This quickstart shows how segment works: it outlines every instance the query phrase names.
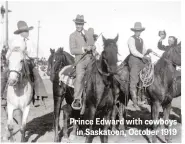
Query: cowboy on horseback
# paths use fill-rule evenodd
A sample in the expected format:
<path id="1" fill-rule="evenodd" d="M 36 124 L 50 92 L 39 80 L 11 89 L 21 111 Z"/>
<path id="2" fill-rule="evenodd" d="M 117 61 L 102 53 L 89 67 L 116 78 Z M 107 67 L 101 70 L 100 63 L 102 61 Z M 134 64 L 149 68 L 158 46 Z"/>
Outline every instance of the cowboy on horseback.
<path id="1" fill-rule="evenodd" d="M 70 51 L 72 55 L 75 55 L 76 71 L 76 80 L 74 86 L 74 100 L 72 104 L 72 108 L 76 110 L 80 110 L 82 106 L 81 100 L 81 96 L 83 91 L 83 86 L 82 81 L 85 74 L 86 68 L 90 66 L 92 59 L 92 53 L 91 51 L 95 49 L 94 43 L 94 39 L 93 34 L 91 34 L 83 28 L 85 22 L 84 20 L 84 16 L 82 15 L 77 15 L 76 19 L 72 20 L 75 22 L 76 27 L 76 31 L 71 34 L 69 43 L 70 45 Z"/>
<path id="2" fill-rule="evenodd" d="M 31 27 L 28 27 L 26 23 L 26 22 L 22 21 L 17 22 L 18 30 L 15 31 L 14 34 L 18 35 L 11 46 L 12 47 L 18 47 L 16 44 L 22 44 L 19 47 L 24 46 L 24 52 L 27 62 L 32 69 L 34 88 L 36 94 L 35 95 L 35 100 L 34 105 L 36 106 L 40 105 L 38 103 L 39 98 L 38 100 L 38 96 L 47 97 L 47 93 L 45 89 L 45 87 L 41 78 L 39 74 L 37 69 L 35 67 L 35 63 L 34 65 L 33 60 L 37 57 L 33 50 L 33 47 L 29 47 L 29 45 L 28 44 L 32 41 L 28 38 L 29 36 L 29 31 L 33 29 L 32 25 Z M 3 74 L 1 80 L 1 93 L 2 97 L 5 97 L 6 95 L 6 94 L 4 95 L 6 87 L 8 80 L 8 70 L 6 70 Z M 11 54 L 12 49 L 9 48 L 7 53 L 6 56 L 6 57 L 8 61 L 9 57 Z M 2 101 L 1 105 L 4 106 L 6 105 L 6 98 L 4 98 Z"/>
<path id="3" fill-rule="evenodd" d="M 130 29 L 134 32 L 134 35 L 129 38 L 128 42 L 128 46 L 130 51 L 130 55 L 128 59 L 128 63 L 130 71 L 130 92 L 133 103 L 133 107 L 134 106 L 136 110 L 140 110 L 139 105 L 138 107 L 137 96 L 137 85 L 139 81 L 139 72 L 144 68 L 145 64 L 151 61 L 149 57 L 145 56 L 148 54 L 153 51 L 150 49 L 146 50 L 143 40 L 140 36 L 141 32 L 145 30 L 145 28 L 143 28 L 141 23 L 140 22 L 136 22 L 134 26 L 135 27 Z"/>

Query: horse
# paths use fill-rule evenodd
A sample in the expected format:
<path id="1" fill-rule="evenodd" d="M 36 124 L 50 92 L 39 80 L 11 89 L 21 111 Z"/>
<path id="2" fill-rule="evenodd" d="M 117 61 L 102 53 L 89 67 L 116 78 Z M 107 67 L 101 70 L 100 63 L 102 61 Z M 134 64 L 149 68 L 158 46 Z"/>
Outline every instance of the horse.
<path id="1" fill-rule="evenodd" d="M 164 119 L 165 120 L 169 120 L 169 116 L 171 108 L 171 105 L 173 98 L 178 97 L 181 95 L 181 76 L 180 72 L 176 70 L 176 66 L 181 66 L 181 45 L 177 45 L 177 46 L 171 48 L 165 52 L 164 52 L 162 56 L 157 62 L 154 66 L 154 80 L 152 84 L 146 88 L 145 97 L 149 98 L 149 102 L 151 106 L 151 116 L 152 120 L 158 120 L 159 114 L 159 109 L 161 105 L 163 109 Z M 128 100 L 132 98 L 131 97 L 129 91 L 129 75 L 128 62 L 127 64 L 128 56 L 123 63 L 119 67 L 121 74 L 117 74 L 117 76 L 115 77 L 118 82 L 118 91 L 122 93 L 118 93 L 117 99 L 121 100 L 121 106 L 125 106 L 120 108 L 120 112 L 122 117 L 124 112 L 122 111 L 126 109 L 122 109 L 127 106 Z M 167 142 L 171 142 L 171 138 L 169 132 L 168 135 L 165 135 L 165 139 Z M 157 141 L 156 132 L 152 137 L 152 142 L 156 142 Z M 153 124 L 152 129 L 157 132 L 157 124 Z M 165 123 L 165 128 L 169 130 L 169 125 Z M 113 112 L 113 116 L 115 116 L 111 119 L 115 119 L 116 112 L 114 111 Z M 120 89 L 121 86 L 124 89 Z"/>
<path id="2" fill-rule="evenodd" d="M 50 72 L 52 67 L 52 62 L 55 51 L 55 49 L 51 49 L 50 47 L 50 52 L 51 54 L 48 59 L 47 68 L 47 75 L 50 76 Z"/>
<path id="3" fill-rule="evenodd" d="M 63 50 L 63 48 L 59 48 L 54 54 L 53 56 L 50 56 L 51 58 L 48 62 L 51 67 L 48 71 L 50 74 L 50 79 L 52 82 L 53 87 L 53 91 L 54 109 L 54 133 L 55 131 L 54 138 L 54 142 L 59 142 L 59 138 L 58 134 L 59 128 L 59 121 L 61 106 L 61 104 L 64 98 L 64 94 L 60 85 L 59 84 L 59 72 L 64 66 L 71 65 L 74 63 L 74 57 L 72 56 L 68 53 Z M 70 92 L 73 92 L 73 88 L 69 87 L 67 87 L 67 91 L 65 95 L 66 99 L 70 98 Z"/>
<path id="4" fill-rule="evenodd" d="M 25 131 L 27 119 L 29 112 L 30 108 L 30 104 L 31 104 L 34 92 L 33 91 L 33 77 L 31 76 L 32 72 L 31 67 L 28 63 L 28 62 L 25 58 L 24 50 L 19 49 L 21 48 L 14 47 L 11 51 L 8 58 L 9 62 L 8 67 L 9 70 L 8 75 L 8 81 L 6 86 L 7 102 L 7 108 L 8 118 L 7 123 L 8 131 L 10 135 L 10 141 L 14 142 L 13 133 L 13 116 L 14 110 L 19 109 L 22 111 L 22 121 L 20 131 L 22 136 L 21 137 L 21 142 L 25 142 Z"/>
<path id="5" fill-rule="evenodd" d="M 118 36 L 114 39 L 106 39 L 102 36 L 104 44 L 104 49 L 101 55 L 101 57 L 99 61 L 93 60 L 92 68 L 87 68 L 87 71 L 84 80 L 86 80 L 85 89 L 83 93 L 83 106 L 85 106 L 84 115 L 81 116 L 85 119 L 95 121 L 95 118 L 99 117 L 109 121 L 112 112 L 113 102 L 114 96 L 113 98 L 112 87 L 113 87 L 112 78 L 117 67 L 117 55 L 118 51 L 117 46 Z M 64 54 L 60 54 L 60 59 L 55 58 L 51 74 L 53 81 L 54 106 L 55 126 L 55 137 L 54 141 L 59 141 L 58 132 L 58 127 L 60 111 L 61 103 L 65 97 L 67 104 L 63 108 L 64 121 L 63 126 L 64 124 L 63 131 L 63 141 L 68 142 L 70 141 L 68 135 L 68 121 L 70 117 L 79 118 L 80 116 L 80 112 L 76 111 L 71 108 L 71 104 L 74 98 L 73 95 L 74 91 L 73 88 L 69 87 L 65 84 L 61 82 L 59 87 L 58 75 L 59 69 L 65 65 L 70 64 L 66 62 L 66 57 Z M 108 135 L 100 135 L 101 142 L 108 142 Z M 86 138 L 86 142 L 92 142 L 94 137 L 93 135 L 87 135 Z M 77 124 L 73 124 L 73 130 L 71 133 L 72 136 L 76 135 Z M 106 125 L 100 128 L 107 131 L 110 125 Z M 96 125 L 87 126 L 90 130 L 94 129 Z M 55 54 L 54 58 L 56 56 L 56 52 Z"/>
<path id="6" fill-rule="evenodd" d="M 169 120 L 170 111 L 171 109 L 171 105 L 173 98 L 178 97 L 181 95 L 181 78 L 180 74 L 176 70 L 176 66 L 181 66 L 181 46 L 177 46 L 172 48 L 165 52 L 164 53 L 160 59 L 159 59 L 154 68 L 154 79 L 155 77 L 153 84 L 148 87 L 147 90 L 147 95 L 150 97 L 151 101 L 151 105 L 152 119 L 154 120 L 158 120 L 159 114 L 159 106 L 161 105 L 163 109 L 164 116 L 164 120 Z M 165 139 L 168 143 L 171 142 L 171 136 L 168 132 L 168 135 L 165 135 Z M 157 141 L 157 139 L 156 135 L 153 135 L 152 139 L 152 143 Z M 157 131 L 157 124 L 153 124 L 153 130 Z M 169 130 L 169 124 L 165 124 L 165 128 Z"/>

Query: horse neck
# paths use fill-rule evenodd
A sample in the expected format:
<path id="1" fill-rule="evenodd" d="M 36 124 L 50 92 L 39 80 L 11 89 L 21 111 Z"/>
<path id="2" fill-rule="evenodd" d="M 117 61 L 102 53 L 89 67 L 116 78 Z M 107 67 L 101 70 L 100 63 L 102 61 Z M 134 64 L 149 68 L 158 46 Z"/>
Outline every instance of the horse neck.
<path id="1" fill-rule="evenodd" d="M 68 53 L 64 51 L 63 52 L 66 58 L 67 64 L 68 65 L 70 65 L 74 63 L 74 57 L 72 56 Z"/>
<path id="2" fill-rule="evenodd" d="M 169 61 L 165 59 L 163 57 L 159 59 L 154 68 L 154 73 L 155 77 L 159 77 L 158 76 L 162 79 L 161 80 L 165 81 L 163 80 L 167 80 L 167 79 L 164 78 L 167 77 L 168 77 L 168 80 L 169 80 L 173 78 L 174 77 L 175 69 L 174 65 Z"/>

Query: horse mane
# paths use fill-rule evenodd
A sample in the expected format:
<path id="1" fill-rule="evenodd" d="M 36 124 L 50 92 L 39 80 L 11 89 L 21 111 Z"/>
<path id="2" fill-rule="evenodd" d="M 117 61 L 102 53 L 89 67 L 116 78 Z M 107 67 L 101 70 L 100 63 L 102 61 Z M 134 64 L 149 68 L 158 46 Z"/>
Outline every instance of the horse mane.
<path id="1" fill-rule="evenodd" d="M 154 69 L 154 73 L 158 75 L 158 74 L 161 75 L 162 79 L 164 79 L 162 78 L 169 75 L 167 74 L 171 71 L 166 69 L 169 68 L 169 64 L 171 63 L 171 66 L 175 68 L 175 66 L 172 60 L 169 59 L 172 57 L 174 57 L 174 53 L 177 53 L 176 49 L 180 46 L 178 44 L 177 46 L 169 48 L 168 50 L 164 52 L 162 56 L 157 62 L 155 65 Z"/>
<path id="2" fill-rule="evenodd" d="M 74 61 L 74 57 L 67 52 L 65 51 L 63 51 L 63 53 L 66 57 L 67 60 L 70 65 L 74 63 L 75 59 Z"/>
<path id="3" fill-rule="evenodd" d="M 65 56 L 66 62 L 65 61 L 66 65 L 70 65 L 74 63 L 74 57 L 67 52 L 62 49 L 64 48 L 59 48 L 55 53 L 55 55 L 60 59 L 58 60 L 62 60 L 59 58 L 62 58 L 62 56 Z"/>

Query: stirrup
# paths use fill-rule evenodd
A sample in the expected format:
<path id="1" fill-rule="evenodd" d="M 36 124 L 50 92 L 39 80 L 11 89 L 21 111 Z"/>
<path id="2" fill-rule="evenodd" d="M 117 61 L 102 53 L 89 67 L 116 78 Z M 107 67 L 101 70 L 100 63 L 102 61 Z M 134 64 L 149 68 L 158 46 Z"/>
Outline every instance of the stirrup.
<path id="1" fill-rule="evenodd" d="M 79 101 L 80 99 L 80 107 L 74 107 L 74 104 L 75 100 L 78 100 L 76 99 L 74 99 L 71 105 L 72 109 L 76 110 L 80 110 L 82 107 L 82 101 L 80 97 Z"/>

